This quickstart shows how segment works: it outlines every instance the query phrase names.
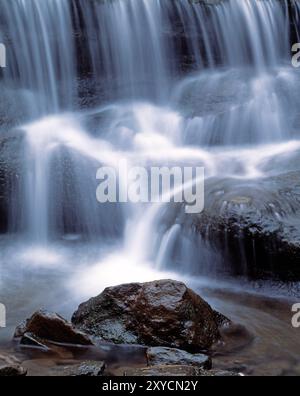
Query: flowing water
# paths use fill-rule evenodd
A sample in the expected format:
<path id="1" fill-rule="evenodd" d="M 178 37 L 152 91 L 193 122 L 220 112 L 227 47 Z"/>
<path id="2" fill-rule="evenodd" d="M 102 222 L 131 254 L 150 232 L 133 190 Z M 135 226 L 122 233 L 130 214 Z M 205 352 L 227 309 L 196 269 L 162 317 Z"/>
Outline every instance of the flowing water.
<path id="1" fill-rule="evenodd" d="M 298 170 L 300 145 L 300 73 L 290 65 L 290 20 L 299 20 L 300 4 L 294 1 L 290 7 L 287 1 L 229 0 L 210 7 L 184 0 L 118 0 L 108 1 L 86 0 L 1 0 L 0 37 L 7 45 L 8 67 L 2 73 L 0 111 L 8 121 L 0 131 L 13 142 L 7 163 L 18 170 L 10 182 L 10 199 L 7 232 L 1 239 L 0 300 L 8 306 L 9 329 L 0 333 L 5 342 L 11 335 L 11 328 L 35 309 L 44 306 L 69 316 L 79 302 L 101 292 L 104 286 L 169 277 L 185 280 L 203 293 L 220 310 L 249 327 L 260 340 L 244 357 L 248 364 L 259 350 L 264 355 L 263 364 L 272 360 L 281 338 L 289 337 L 279 358 L 297 367 L 294 350 L 300 350 L 300 344 L 289 322 L 289 302 L 270 305 L 264 314 L 259 297 L 237 298 L 220 290 L 232 288 L 221 281 L 215 283 L 217 254 L 197 236 L 183 230 L 181 210 L 176 205 L 98 204 L 96 200 L 96 172 L 100 165 L 118 166 L 120 160 L 126 158 L 129 164 L 142 166 L 187 165 L 205 166 L 206 179 L 227 178 L 252 183 L 270 175 L 280 174 L 285 168 Z M 277 333 L 276 343 L 269 340 Z M 13 152 L 17 140 L 18 153 Z M 196 271 L 198 279 L 190 278 Z"/>

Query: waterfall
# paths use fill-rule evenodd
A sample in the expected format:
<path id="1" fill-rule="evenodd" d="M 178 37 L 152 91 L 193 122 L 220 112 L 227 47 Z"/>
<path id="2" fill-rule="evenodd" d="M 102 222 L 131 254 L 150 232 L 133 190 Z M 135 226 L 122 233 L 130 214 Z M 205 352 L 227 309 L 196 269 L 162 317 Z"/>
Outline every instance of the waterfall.
<path id="1" fill-rule="evenodd" d="M 271 65 L 273 66 L 289 56 L 289 23 L 287 2 L 246 0 L 242 1 L 236 0 L 225 1 L 213 7 L 208 7 L 202 4 L 193 4 L 186 0 L 125 0 L 115 0 L 111 2 L 93 2 L 88 6 L 85 0 L 80 0 L 76 5 L 76 26 L 86 26 L 86 32 L 92 71 L 95 76 L 102 76 L 113 87 L 117 87 L 118 94 L 130 95 L 135 98 L 146 95 L 164 99 L 173 79 L 180 71 L 182 52 L 186 47 L 187 62 L 192 62 L 194 71 L 207 66 L 213 68 L 220 64 L 230 66 L 236 66 L 253 64 L 258 69 Z M 176 35 L 178 29 L 178 37 L 171 37 Z"/>
<path id="2" fill-rule="evenodd" d="M 31 113 L 36 116 L 56 112 L 65 104 L 71 104 L 76 86 L 76 62 L 69 1 L 53 0 L 15 0 L 11 1 L 1 0 L 0 3 L 4 33 L 8 41 L 7 47 L 9 64 L 5 73 L 5 77 L 9 83 L 28 92 L 27 98 L 30 102 Z"/>
<path id="3" fill-rule="evenodd" d="M 288 3 L 284 0 L 280 2 L 274 1 L 238 0 L 223 1 L 213 7 L 207 7 L 197 4 L 192 5 L 186 1 L 175 1 L 174 3 L 181 22 L 183 31 L 187 34 L 189 51 L 198 68 L 205 64 L 212 68 L 219 64 L 230 66 L 248 65 L 252 63 L 255 67 L 260 68 L 278 63 L 289 55 L 289 32 Z M 173 2 L 161 0 L 162 7 L 167 7 L 172 13 Z"/>
<path id="4" fill-rule="evenodd" d="M 162 37 L 162 28 L 165 22 L 160 1 L 136 0 L 117 0 L 110 2 L 92 2 L 89 6 L 85 0 L 80 0 L 77 4 L 77 24 L 79 24 L 79 14 L 83 14 L 83 21 L 88 39 L 89 56 L 91 60 L 92 71 L 94 76 L 103 76 L 105 81 L 110 85 L 111 89 L 115 86 L 118 92 L 125 89 L 126 94 L 135 97 L 150 92 L 158 98 L 164 93 L 169 72 L 167 63 L 169 49 Z"/>
<path id="5" fill-rule="evenodd" d="M 296 35 L 296 36 L 299 42 L 300 36 L 300 5 L 299 1 L 295 0 L 292 1 L 293 13 L 293 19 L 295 27 Z"/>
<path id="6" fill-rule="evenodd" d="M 182 68 L 182 53 L 194 71 L 208 67 L 214 69 L 219 65 L 233 67 L 247 66 L 252 65 L 258 69 L 279 64 L 289 58 L 289 17 L 287 1 L 230 0 L 221 2 L 213 7 L 197 3 L 193 4 L 186 0 L 115 0 L 111 1 L 59 0 L 17 0 L 10 2 L 1 0 L 3 33 L 9 43 L 7 47 L 10 66 L 5 74 L 7 81 L 16 83 L 19 88 L 27 89 L 32 98 L 32 109 L 35 114 L 47 114 L 70 107 L 76 100 L 77 78 L 81 78 L 81 74 L 92 75 L 91 79 L 96 84 L 100 81 L 105 85 L 105 89 L 116 90 L 117 99 L 126 98 L 150 97 L 167 99 L 167 94 Z"/>
<path id="7" fill-rule="evenodd" d="M 15 229 L 26 234 L 30 241 L 46 246 L 56 240 L 76 238 L 90 242 L 118 244 L 118 254 L 136 261 L 145 260 L 162 267 L 177 255 L 177 261 L 194 260 L 197 254 L 186 254 L 196 244 L 186 235 L 180 225 L 181 213 L 165 208 L 170 213 L 163 222 L 159 210 L 118 204 L 98 206 L 95 196 L 97 168 L 102 164 L 115 166 L 121 157 L 127 158 L 130 163 L 144 165 L 169 163 L 174 164 L 196 163 L 206 168 L 207 177 L 225 176 L 247 179 L 261 177 L 276 155 L 297 151 L 300 126 L 298 110 L 300 103 L 297 93 L 299 79 L 295 70 L 290 68 L 290 20 L 298 18 L 299 2 L 290 8 L 287 0 L 228 0 L 212 5 L 184 0 L 115 0 L 111 1 L 83 0 L 1 0 L 1 38 L 7 45 L 8 69 L 3 71 L 2 85 L 15 97 L 25 98 L 22 106 L 29 107 L 21 124 L 14 125 L 26 138 L 22 151 L 23 171 L 15 179 L 20 192 L 11 205 L 14 212 L 23 209 L 22 221 L 14 217 Z"/>

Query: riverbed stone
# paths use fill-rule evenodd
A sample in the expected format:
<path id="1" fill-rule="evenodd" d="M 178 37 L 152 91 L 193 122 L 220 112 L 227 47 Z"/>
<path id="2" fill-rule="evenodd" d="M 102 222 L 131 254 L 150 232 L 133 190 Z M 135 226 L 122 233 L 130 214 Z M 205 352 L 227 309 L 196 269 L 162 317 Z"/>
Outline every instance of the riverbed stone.
<path id="1" fill-rule="evenodd" d="M 58 343 L 85 345 L 92 345 L 91 339 L 86 335 L 72 326 L 72 324 L 57 314 L 45 310 L 41 310 L 36 312 L 28 319 L 20 324 L 16 329 L 14 337 L 28 340 L 28 333 L 31 339 L 39 340 L 38 342 L 42 344 L 41 338 L 42 339 Z"/>
<path id="2" fill-rule="evenodd" d="M 241 376 L 241 374 L 229 371 L 221 370 L 205 370 L 193 366 L 183 365 L 173 365 L 175 366 L 167 365 L 160 365 L 160 366 L 126 369 L 124 372 L 124 376 L 190 376 L 209 376 L 213 377 L 215 376 L 219 377 L 219 376 L 223 377 L 230 376 Z"/>
<path id="3" fill-rule="evenodd" d="M 27 371 L 26 369 L 22 367 L 20 363 L 16 357 L 12 355 L 7 353 L 1 352 L 0 355 L 0 377 L 5 376 L 25 376 L 27 375 Z"/>
<path id="4" fill-rule="evenodd" d="M 147 349 L 146 354 L 148 366 L 167 365 L 178 365 L 195 366 L 199 368 L 208 369 L 212 369 L 212 362 L 210 357 L 206 355 L 202 354 L 191 354 L 185 351 L 173 348 L 156 347 L 152 347 Z"/>
<path id="5" fill-rule="evenodd" d="M 26 376 L 27 374 L 27 370 L 21 366 L 19 365 L 1 365 L 1 362 L 0 365 L 0 377 L 4 377 L 2 376 L 8 377 L 12 376 L 16 377 L 21 376 Z"/>
<path id="6" fill-rule="evenodd" d="M 119 344 L 139 344 L 151 346 L 161 346 L 181 349 L 193 352 L 198 352 L 209 349 L 220 337 L 219 326 L 215 311 L 198 295 L 181 282 L 170 280 L 160 280 L 146 283 L 134 283 L 108 288 L 98 296 L 80 305 L 72 318 L 72 323 L 82 331 L 96 337 Z"/>
<path id="7" fill-rule="evenodd" d="M 72 365 L 63 365 L 55 369 L 55 374 L 58 376 L 62 376 L 83 377 L 92 377 L 103 376 L 104 371 L 106 366 L 104 361 L 83 361 L 79 363 Z"/>
<path id="8" fill-rule="evenodd" d="M 42 339 L 31 333 L 27 332 L 25 332 L 21 337 L 20 341 L 20 345 L 25 346 L 34 347 L 45 350 L 46 351 L 50 349 L 46 344 L 48 344 Z"/>

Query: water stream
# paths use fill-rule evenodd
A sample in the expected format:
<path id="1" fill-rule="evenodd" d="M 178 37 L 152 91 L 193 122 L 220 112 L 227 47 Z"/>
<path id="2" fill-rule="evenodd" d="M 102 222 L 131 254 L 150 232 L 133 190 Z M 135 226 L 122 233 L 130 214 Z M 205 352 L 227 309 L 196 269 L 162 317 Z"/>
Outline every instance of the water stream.
<path id="1" fill-rule="evenodd" d="M 290 20 L 299 18 L 300 4 L 295 1 L 290 8 L 287 0 L 227 0 L 211 7 L 185 0 L 120 0 L 108 1 L 86 0 L 0 0 L 0 38 L 7 43 L 8 67 L 4 70 L 0 83 L 3 93 L 0 103 L 1 114 L 11 121 L 8 127 L 1 127 L 1 132 L 19 144 L 17 175 L 10 184 L 10 200 L 7 233 L 1 237 L 0 282 L 0 300 L 8 305 L 9 329 L 0 333 L 3 343 L 10 339 L 12 326 L 38 308 L 43 306 L 69 316 L 79 302 L 101 292 L 104 286 L 169 277 L 186 280 L 208 295 L 213 303 L 266 339 L 275 334 L 293 334 L 285 312 L 275 323 L 276 303 L 265 316 L 259 306 L 259 297 L 254 301 L 255 308 L 250 308 L 246 298 L 236 301 L 222 290 L 232 287 L 216 281 L 216 254 L 200 238 L 182 229 L 182 211 L 177 205 L 120 204 L 98 204 L 96 198 L 96 171 L 102 165 L 116 166 L 124 157 L 130 164 L 143 166 L 190 165 L 205 166 L 206 179 L 219 178 L 240 179 L 247 183 L 282 173 L 284 169 L 299 170 L 300 134 L 300 74 L 290 63 Z M 294 350 L 300 351 L 299 337 L 292 336 L 293 340 L 285 346 L 284 360 L 295 361 Z M 252 353 L 263 350 L 264 362 L 272 360 L 276 344 L 260 344 Z M 253 315 L 254 327 L 245 313 Z M 196 266 L 199 279 L 193 279 Z M 205 287 L 200 286 L 202 279 L 205 275 Z M 15 155 L 13 145 L 9 160 Z M 15 105 L 10 107 L 12 97 Z"/>

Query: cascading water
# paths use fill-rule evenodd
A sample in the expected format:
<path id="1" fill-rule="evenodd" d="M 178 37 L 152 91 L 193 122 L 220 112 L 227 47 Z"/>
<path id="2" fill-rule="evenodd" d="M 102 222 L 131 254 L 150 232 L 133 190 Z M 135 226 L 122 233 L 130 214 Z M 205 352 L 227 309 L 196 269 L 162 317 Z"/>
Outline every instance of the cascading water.
<path id="1" fill-rule="evenodd" d="M 63 104 L 71 104 L 76 86 L 76 62 L 72 32 L 72 21 L 68 1 L 53 0 L 40 1 L 30 0 L 26 1 L 20 0 L 9 2 L 5 0 L 1 0 L 1 17 L 4 34 L 9 42 L 7 46 L 9 66 L 4 74 L 8 84 L 26 90 L 26 99 L 30 101 L 32 113 L 36 116 L 45 115 L 59 110 Z"/>
<path id="2" fill-rule="evenodd" d="M 193 161 L 205 165 L 207 176 L 218 176 L 226 165 L 226 174 L 245 178 L 263 175 L 258 166 L 267 159 L 254 160 L 251 148 L 244 149 L 244 157 L 229 147 L 235 145 L 281 142 L 296 135 L 299 124 L 297 109 L 300 103 L 295 94 L 299 76 L 285 64 L 289 58 L 289 10 L 287 1 L 229 0 L 211 7 L 182 0 L 171 2 L 167 0 L 117 0 L 106 2 L 32 0 L 25 2 L 18 0 L 12 3 L 3 1 L 3 30 L 12 42 L 9 50 L 11 67 L 5 72 L 4 81 L 8 88 L 30 97 L 30 110 L 27 116 L 28 121 L 47 115 L 51 116 L 21 128 L 27 136 L 27 148 L 24 160 L 26 177 L 21 189 L 25 198 L 23 227 L 31 239 L 45 245 L 49 240 L 65 234 L 79 234 L 88 239 L 95 235 L 121 235 L 123 219 L 131 223 L 132 211 L 145 230 L 148 226 L 139 214 L 139 208 L 114 216 L 116 223 L 112 228 L 110 217 L 114 208 L 101 210 L 94 201 L 95 182 L 93 176 L 99 163 L 109 163 L 108 156 L 122 156 L 140 163 L 166 160 L 182 164 Z M 92 87 L 100 81 L 103 91 L 112 91 L 115 99 L 126 99 L 125 103 L 102 107 L 101 98 L 93 104 L 94 110 L 80 116 L 55 114 L 67 110 L 72 111 L 80 100 L 76 99 L 77 83 Z M 174 84 L 182 72 L 180 55 L 183 51 L 194 73 Z M 162 263 L 162 250 L 171 251 L 165 240 L 176 241 L 172 223 L 163 240 L 166 249 L 159 249 L 155 243 L 152 248 L 159 251 L 159 258 L 153 260 Z M 85 47 L 84 70 L 78 66 L 78 54 Z M 81 126 L 89 120 L 92 128 Z M 84 38 L 77 37 L 80 30 L 84 32 Z M 220 147 L 211 152 L 210 146 Z M 261 148 L 262 153 L 268 153 L 268 149 Z M 95 155 L 96 145 L 100 151 Z"/>
<path id="3" fill-rule="evenodd" d="M 162 27 L 165 21 L 163 17 L 163 10 L 159 1 L 150 2 L 146 0 L 134 1 L 93 2 L 88 7 L 85 0 L 81 0 L 77 5 L 77 23 L 79 24 L 79 15 L 82 14 L 84 25 L 87 29 L 86 33 L 88 38 L 89 56 L 91 60 L 92 71 L 95 76 L 103 76 L 111 89 L 116 88 L 118 95 L 128 95 L 136 99 L 139 95 L 147 96 L 151 94 L 159 98 L 166 94 L 167 81 L 169 77 L 168 56 L 169 49 L 166 42 L 162 38 Z"/>
<path id="4" fill-rule="evenodd" d="M 1 81 L 5 98 L 18 97 L 21 120 L 13 124 L 15 136 L 25 136 L 20 152 L 20 166 L 9 182 L 16 194 L 10 204 L 14 234 L 8 238 L 18 238 L 17 261 L 29 266 L 35 265 L 56 268 L 64 261 L 63 271 L 72 274 L 67 286 L 80 298 L 99 292 L 102 286 L 127 281 L 144 280 L 163 275 L 156 271 L 171 270 L 186 274 L 192 272 L 215 276 L 220 254 L 190 230 L 178 205 L 162 205 L 98 204 L 96 200 L 96 172 L 100 165 L 118 166 L 119 159 L 125 158 L 133 165 L 190 165 L 205 166 L 207 180 L 226 178 L 248 182 L 281 172 L 281 161 L 296 157 L 300 150 L 299 133 L 300 129 L 299 100 L 300 74 L 290 66 L 290 20 L 299 18 L 300 3 L 295 2 L 292 8 L 287 0 L 228 0 L 212 5 L 184 0 L 118 0 L 108 1 L 86 0 L 0 0 L 1 39 L 7 42 L 8 64 Z"/>

